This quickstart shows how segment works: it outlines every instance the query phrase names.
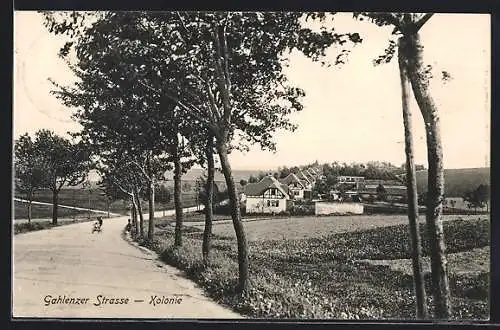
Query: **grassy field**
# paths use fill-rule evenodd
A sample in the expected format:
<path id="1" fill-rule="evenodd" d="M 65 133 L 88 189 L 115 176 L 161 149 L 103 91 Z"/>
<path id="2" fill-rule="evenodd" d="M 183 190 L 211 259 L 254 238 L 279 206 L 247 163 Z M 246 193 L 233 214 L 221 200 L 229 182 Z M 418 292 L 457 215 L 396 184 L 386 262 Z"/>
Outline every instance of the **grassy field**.
<path id="1" fill-rule="evenodd" d="M 305 238 L 320 237 L 331 234 L 361 230 L 365 230 L 385 226 L 405 224 L 409 221 L 406 215 L 360 215 L 358 216 L 330 216 L 320 217 L 312 216 L 280 218 L 265 220 L 253 221 L 245 223 L 245 228 L 248 240 L 275 240 L 288 239 L 292 240 Z M 214 223 L 213 229 L 213 233 L 218 236 L 231 238 L 235 238 L 233 226 L 231 222 Z M 461 216 L 443 215 L 444 221 L 459 219 L 477 219 L 481 216 Z M 192 226 L 198 228 L 203 229 L 204 223 L 191 224 Z M 425 217 L 421 216 L 418 220 L 422 223 L 425 222 Z M 186 218 L 186 223 L 190 220 Z"/>
<path id="2" fill-rule="evenodd" d="M 94 209 L 107 211 L 106 197 L 95 191 L 91 193 L 87 190 L 83 189 L 62 189 L 59 194 L 58 204 L 62 205 L 73 206 L 77 207 Z M 52 203 L 52 192 L 49 190 L 41 190 L 37 191 L 33 199 L 34 201 Z M 123 213 L 126 207 L 123 201 L 119 200 L 120 201 L 115 201 L 110 204 L 110 212 L 117 213 Z M 26 199 L 25 196 L 16 192 L 15 197 Z"/>
<path id="3" fill-rule="evenodd" d="M 83 189 L 62 189 L 59 195 L 59 204 L 64 205 L 106 211 L 108 210 L 105 196 L 103 196 L 96 192 L 91 193 L 87 190 Z M 128 201 L 118 200 L 112 202 L 109 206 L 109 211 L 112 213 L 127 214 L 128 210 Z M 51 206 L 33 206 L 32 214 L 33 218 L 45 218 L 51 216 Z M 33 200 L 40 202 L 52 203 L 52 192 L 49 190 L 39 190 L 36 194 Z M 14 215 L 14 219 L 27 218 L 27 207 L 21 203 L 15 202 Z M 191 193 L 182 193 L 183 207 L 190 207 L 196 205 L 196 197 Z M 162 203 L 156 202 L 155 207 L 156 211 L 166 210 L 175 208 L 172 200 L 168 203 Z M 76 212 L 79 214 L 83 211 L 73 211 L 69 209 L 59 208 L 58 211 L 60 217 L 71 216 Z M 144 213 L 148 212 L 148 202 L 143 200 L 141 205 Z M 15 197 L 26 199 L 22 194 L 15 193 Z"/>
<path id="4" fill-rule="evenodd" d="M 52 205 L 42 205 L 32 204 L 32 219 L 36 219 L 41 218 L 43 219 L 52 217 Z M 65 208 L 58 208 L 58 216 L 63 218 L 84 217 L 89 216 L 89 213 L 85 211 L 76 210 Z M 28 210 L 27 203 L 20 202 L 18 201 L 14 201 L 14 219 L 28 219 Z"/>
<path id="5" fill-rule="evenodd" d="M 193 279 L 206 289 L 213 298 L 241 313 L 252 317 L 271 318 L 383 319 L 414 319 L 415 308 L 412 277 L 408 270 L 410 254 L 407 221 L 405 216 L 347 216 L 343 217 L 309 217 L 255 221 L 244 223 L 249 240 L 251 289 L 243 296 L 234 294 L 233 288 L 236 283 L 238 274 L 236 244 L 231 224 L 215 224 L 210 265 L 203 265 L 201 253 L 202 225 L 186 227 L 184 231 L 184 243 L 181 249 L 173 249 L 173 227 L 170 221 L 157 223 L 157 239 L 150 247 L 161 253 L 164 261 L 186 271 L 187 276 Z M 489 219 L 485 217 L 447 217 L 444 223 L 449 265 L 449 276 L 454 319 L 487 319 L 489 315 Z M 424 262 L 428 261 L 429 248 L 423 244 Z M 420 229 L 424 242 L 426 237 L 425 228 L 422 224 Z M 426 283 L 429 294 L 430 277 L 427 272 Z M 432 298 L 428 296 L 428 305 L 432 307 Z"/>
<path id="6" fill-rule="evenodd" d="M 27 204 L 22 202 L 14 201 L 14 234 L 18 234 L 33 231 L 53 228 L 52 221 L 52 205 L 32 205 L 32 218 L 31 223 L 28 222 L 27 217 Z M 81 222 L 93 221 L 97 219 L 98 216 L 106 217 L 106 214 L 98 213 L 89 213 L 85 211 L 74 210 L 66 208 L 58 208 L 58 226 Z"/>

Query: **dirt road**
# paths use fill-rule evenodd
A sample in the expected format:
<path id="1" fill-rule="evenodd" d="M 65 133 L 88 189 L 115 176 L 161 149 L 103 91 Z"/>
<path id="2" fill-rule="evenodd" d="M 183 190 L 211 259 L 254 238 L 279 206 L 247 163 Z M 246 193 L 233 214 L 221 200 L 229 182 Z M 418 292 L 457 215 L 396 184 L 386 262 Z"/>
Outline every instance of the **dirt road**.
<path id="1" fill-rule="evenodd" d="M 125 217 L 105 219 L 102 234 L 91 234 L 91 223 L 82 223 L 13 236 L 13 317 L 91 318 L 240 318 L 240 316 L 208 299 L 195 283 L 182 277 L 182 273 L 175 268 L 165 265 L 157 259 L 156 255 L 132 245 L 121 237 L 121 233 L 127 221 Z"/>

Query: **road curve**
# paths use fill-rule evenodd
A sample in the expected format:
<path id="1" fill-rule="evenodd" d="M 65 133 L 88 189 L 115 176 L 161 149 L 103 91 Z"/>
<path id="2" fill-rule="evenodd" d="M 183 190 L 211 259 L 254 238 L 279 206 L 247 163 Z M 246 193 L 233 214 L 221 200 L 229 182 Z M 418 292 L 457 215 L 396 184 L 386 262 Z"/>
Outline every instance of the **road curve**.
<path id="1" fill-rule="evenodd" d="M 102 234 L 91 234 L 91 223 L 81 223 L 13 236 L 13 250 L 12 317 L 76 318 L 153 318 L 157 319 L 182 318 L 194 319 L 221 318 L 241 318 L 241 316 L 217 304 L 205 296 L 202 290 L 193 282 L 183 277 L 182 272 L 159 261 L 156 255 L 123 239 L 121 234 L 128 217 L 105 219 Z"/>

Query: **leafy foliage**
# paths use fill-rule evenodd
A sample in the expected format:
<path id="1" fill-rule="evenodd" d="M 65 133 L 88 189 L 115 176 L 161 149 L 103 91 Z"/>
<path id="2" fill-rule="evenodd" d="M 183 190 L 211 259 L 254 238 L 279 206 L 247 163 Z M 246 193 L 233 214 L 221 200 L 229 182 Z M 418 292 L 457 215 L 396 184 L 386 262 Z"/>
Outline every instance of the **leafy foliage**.
<path id="1" fill-rule="evenodd" d="M 37 146 L 27 133 L 18 138 L 14 143 L 14 158 L 15 180 L 16 189 L 18 190 L 27 196 L 28 200 L 31 200 L 35 191 L 47 185 L 47 181 L 45 164 L 37 147 Z"/>
<path id="2" fill-rule="evenodd" d="M 65 185 L 75 186 L 83 182 L 90 168 L 90 162 L 89 153 L 85 146 L 81 143 L 73 143 L 69 140 L 59 136 L 49 130 L 42 129 L 36 132 L 33 147 L 36 152 L 33 156 L 45 171 L 44 187 L 50 188 L 54 191 L 58 191 Z"/>
<path id="3" fill-rule="evenodd" d="M 467 192 L 464 198 L 471 206 L 475 208 L 480 207 L 484 207 L 489 202 L 490 198 L 490 189 L 489 185 L 481 184 L 476 188 L 477 189 Z"/>
<path id="4" fill-rule="evenodd" d="M 270 134 L 277 129 L 291 129 L 295 128 L 285 117 L 291 110 L 302 110 L 299 100 L 304 91 L 287 85 L 286 77 L 282 73 L 282 55 L 295 47 L 314 60 L 324 56 L 326 48 L 334 43 L 361 42 L 358 34 L 337 34 L 330 31 L 313 32 L 300 26 L 301 13 L 182 13 L 169 12 L 161 13 L 132 13 L 114 12 L 104 14 L 87 30 L 73 24 L 70 18 L 59 20 L 49 15 L 46 22 L 57 33 L 68 31 L 73 37 L 75 29 L 81 32 L 74 46 L 80 62 L 80 69 L 96 78 L 100 75 L 113 79 L 113 90 L 108 91 L 116 95 L 126 89 L 131 92 L 141 90 L 137 95 L 147 95 L 153 105 L 157 102 L 163 108 L 165 102 L 173 102 L 185 116 L 209 129 L 219 127 L 214 133 L 220 137 L 221 130 L 231 137 L 235 129 L 239 130 L 244 140 L 260 143 L 264 147 L 274 148 Z M 92 70 L 92 63 L 98 62 L 107 63 L 108 68 L 103 71 Z M 103 87 L 102 83 L 89 83 L 95 87 Z M 149 93 L 144 93 L 144 86 L 149 86 Z"/>

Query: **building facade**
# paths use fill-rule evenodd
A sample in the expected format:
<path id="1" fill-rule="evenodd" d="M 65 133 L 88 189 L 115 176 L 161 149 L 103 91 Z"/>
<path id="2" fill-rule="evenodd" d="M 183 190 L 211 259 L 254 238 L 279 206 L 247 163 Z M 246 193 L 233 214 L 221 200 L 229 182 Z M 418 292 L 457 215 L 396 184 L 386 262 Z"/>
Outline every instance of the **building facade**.
<path id="1" fill-rule="evenodd" d="M 255 213 L 266 214 L 275 214 L 286 211 L 292 206 L 292 200 L 288 186 L 281 183 L 275 178 L 271 176 L 267 176 L 257 183 L 253 183 L 245 185 L 244 197 L 246 205 L 246 213 L 249 214 Z"/>

